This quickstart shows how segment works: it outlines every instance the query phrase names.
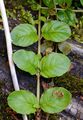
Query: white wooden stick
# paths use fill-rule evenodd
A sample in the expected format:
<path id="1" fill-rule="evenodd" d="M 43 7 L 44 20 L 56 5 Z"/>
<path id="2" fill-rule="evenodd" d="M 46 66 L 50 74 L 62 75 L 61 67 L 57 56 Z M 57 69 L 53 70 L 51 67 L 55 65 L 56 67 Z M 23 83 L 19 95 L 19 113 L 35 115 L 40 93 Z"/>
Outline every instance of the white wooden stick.
<path id="1" fill-rule="evenodd" d="M 5 33 L 6 39 L 7 51 L 9 63 L 10 70 L 13 83 L 14 88 L 15 90 L 19 90 L 20 89 L 19 86 L 16 73 L 14 64 L 12 60 L 12 50 L 11 37 L 8 23 L 6 12 L 4 2 L 3 0 L 0 0 L 0 6 L 1 14 L 3 22 Z M 27 116 L 25 115 L 23 115 L 23 120 L 28 120 Z"/>
<path id="2" fill-rule="evenodd" d="M 6 14 L 5 7 L 3 1 L 4 0 L 1 0 L 0 3 L 0 8 L 3 22 L 5 32 L 6 40 L 7 50 L 9 63 L 11 75 L 12 77 L 13 83 L 15 90 L 19 90 L 19 86 L 17 78 L 15 69 L 12 59 L 12 51 L 11 38 L 9 29 L 8 22 Z"/>

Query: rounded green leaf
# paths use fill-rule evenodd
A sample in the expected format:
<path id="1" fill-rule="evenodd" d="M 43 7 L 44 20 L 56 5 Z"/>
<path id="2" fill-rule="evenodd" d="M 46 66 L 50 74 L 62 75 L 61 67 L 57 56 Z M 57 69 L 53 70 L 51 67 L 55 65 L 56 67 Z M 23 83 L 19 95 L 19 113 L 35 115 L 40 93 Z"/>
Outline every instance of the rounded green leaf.
<path id="1" fill-rule="evenodd" d="M 13 92 L 9 95 L 7 101 L 8 99 L 8 104 L 12 109 L 18 113 L 23 114 L 28 114 L 35 113 L 37 108 L 39 108 L 39 105 L 36 97 L 35 96 L 35 95 L 28 91 L 22 90 L 18 91 L 15 91 Z"/>
<path id="2" fill-rule="evenodd" d="M 71 63 L 68 57 L 60 53 L 54 53 L 54 52 L 42 58 L 41 63 L 41 74 L 43 77 L 50 78 L 58 76 L 61 76 L 69 70 Z"/>
<path id="3" fill-rule="evenodd" d="M 75 25 L 77 22 L 76 14 L 71 10 L 67 9 L 68 10 L 58 11 L 57 17 L 58 15 L 58 19 L 64 22 L 65 22 L 71 26 L 75 26 Z"/>
<path id="4" fill-rule="evenodd" d="M 17 67 L 26 72 L 28 72 L 32 75 L 35 75 L 37 73 L 39 60 L 40 60 L 40 56 L 36 55 L 34 52 L 30 51 L 23 50 L 20 50 L 16 51 L 13 55 L 13 59 L 14 63 L 18 66 Z"/>
<path id="5" fill-rule="evenodd" d="M 72 2 L 72 0 L 43 0 L 43 3 L 50 8 L 56 7 L 54 6 L 58 4 L 59 5 L 67 5 L 68 7 L 71 6 Z"/>
<path id="6" fill-rule="evenodd" d="M 64 5 L 64 4 L 68 6 L 68 7 L 71 6 L 72 2 L 72 0 L 55 0 L 57 4 L 58 3 L 60 5 Z"/>
<path id="7" fill-rule="evenodd" d="M 53 8 L 54 6 L 54 4 L 55 0 L 54 1 L 52 0 L 43 0 L 43 3 L 50 8 Z"/>
<path id="8" fill-rule="evenodd" d="M 35 3 L 31 5 L 31 9 L 35 11 L 36 11 L 40 10 L 41 6 L 39 4 Z"/>
<path id="9" fill-rule="evenodd" d="M 82 7 L 83 5 L 83 0 L 80 0 Z"/>
<path id="10" fill-rule="evenodd" d="M 42 36 L 47 40 L 56 42 L 60 42 L 64 41 L 70 37 L 71 33 L 70 27 L 66 24 L 66 23 L 55 20 L 56 21 L 50 21 L 44 24 L 44 25 L 42 29 Z"/>
<path id="11" fill-rule="evenodd" d="M 34 43 L 38 40 L 37 32 L 34 26 L 29 24 L 21 24 L 17 26 L 12 30 L 11 35 L 13 44 L 19 46 L 26 47 L 33 44 Z"/>
<path id="12" fill-rule="evenodd" d="M 43 111 L 49 113 L 58 113 L 65 109 L 66 109 L 66 108 L 69 104 L 71 101 L 71 93 L 67 90 L 65 88 L 59 87 L 53 87 L 55 88 L 51 88 L 45 91 L 41 97 L 40 102 L 40 106 Z"/>

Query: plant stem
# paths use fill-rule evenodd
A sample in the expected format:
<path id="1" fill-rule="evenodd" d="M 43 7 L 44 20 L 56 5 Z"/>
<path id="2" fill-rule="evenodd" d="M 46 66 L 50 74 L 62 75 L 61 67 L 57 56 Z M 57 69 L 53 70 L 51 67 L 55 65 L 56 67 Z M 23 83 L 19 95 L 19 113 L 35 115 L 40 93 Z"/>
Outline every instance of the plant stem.
<path id="1" fill-rule="evenodd" d="M 71 11 L 75 12 L 79 12 L 77 13 L 82 12 L 83 12 L 83 9 L 79 9 L 79 10 L 74 9 Z M 59 10 L 64 10 L 66 9 L 58 8 L 56 9 Z"/>
<path id="2" fill-rule="evenodd" d="M 41 53 L 41 47 L 40 49 L 41 45 L 41 20 L 40 22 L 41 13 L 39 9 L 38 20 L 39 20 L 38 29 L 38 39 L 39 37 L 38 44 L 38 55 L 42 54 Z M 39 103 L 40 100 L 40 71 L 38 71 L 37 76 L 37 97 Z M 35 117 L 35 120 L 41 120 L 41 116 L 40 115 L 41 111 L 42 110 L 38 109 Z M 38 67 L 39 65 L 41 63 L 38 63 Z M 40 0 L 40 4 L 41 4 L 41 0 Z"/>
<path id="3" fill-rule="evenodd" d="M 37 76 L 37 97 L 39 103 L 40 97 L 40 73 L 38 73 Z"/>
<path id="4" fill-rule="evenodd" d="M 78 13 L 83 12 L 83 9 L 74 9 L 71 11 Z M 61 8 L 56 8 L 57 12 L 59 10 L 63 11 L 61 10 L 66 10 Z M 45 9 L 48 10 L 50 8 L 46 7 L 41 7 L 41 9 Z"/>
<path id="5" fill-rule="evenodd" d="M 56 2 L 53 0 L 53 2 L 55 5 L 55 10 L 57 14 L 57 11 Z"/>
<path id="6" fill-rule="evenodd" d="M 39 22 L 38 27 L 38 38 L 39 36 L 38 45 L 38 52 L 39 56 L 41 53 L 40 49 L 41 41 L 41 20 L 40 22 L 41 13 L 39 9 L 39 17 L 38 15 L 39 19 L 38 17 Z"/>

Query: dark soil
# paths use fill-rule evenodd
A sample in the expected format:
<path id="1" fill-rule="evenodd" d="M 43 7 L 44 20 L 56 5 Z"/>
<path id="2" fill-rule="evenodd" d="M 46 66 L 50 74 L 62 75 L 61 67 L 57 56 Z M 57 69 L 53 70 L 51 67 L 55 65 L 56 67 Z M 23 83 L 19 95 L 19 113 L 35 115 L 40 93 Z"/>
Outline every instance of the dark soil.
<path id="1" fill-rule="evenodd" d="M 1 35 L 0 40 L 0 120 L 21 120 L 21 118 L 19 118 L 19 116 L 10 109 L 7 104 L 7 98 L 8 94 L 14 90 L 12 83 L 12 81 L 9 68 L 7 56 L 5 41 L 4 32 L 2 31 L 0 31 L 0 37 Z M 36 94 L 36 78 L 34 75 L 33 78 L 30 74 L 26 73 L 23 72 L 18 69 L 17 70 L 17 74 L 19 82 L 20 88 L 23 89 L 27 89 L 31 91 L 35 94 Z M 30 48 L 29 49 L 30 51 Z"/>

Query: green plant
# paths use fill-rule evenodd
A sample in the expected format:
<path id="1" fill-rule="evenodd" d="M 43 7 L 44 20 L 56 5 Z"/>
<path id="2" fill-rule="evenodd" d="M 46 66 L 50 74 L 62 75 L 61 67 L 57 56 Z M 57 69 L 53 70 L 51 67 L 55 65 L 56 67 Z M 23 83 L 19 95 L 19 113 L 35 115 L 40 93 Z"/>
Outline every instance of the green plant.
<path id="1" fill-rule="evenodd" d="M 41 52 L 41 41 L 43 40 L 45 41 L 59 43 L 64 41 L 68 39 L 71 35 L 71 31 L 70 26 L 75 27 L 77 20 L 75 14 L 70 8 L 72 1 L 73 0 L 43 0 L 43 2 L 40 1 L 38 4 L 35 0 L 32 1 L 32 3 L 28 0 L 29 3 L 32 11 L 37 11 L 38 13 L 38 19 L 34 20 L 35 21 L 31 24 L 27 23 L 25 24 L 21 24 L 17 26 L 13 29 L 11 33 L 12 39 L 12 43 L 17 46 L 26 47 L 31 45 L 37 42 L 38 40 L 38 54 L 35 54 L 35 53 L 31 51 L 27 51 L 22 49 L 17 51 L 13 54 L 13 60 L 17 67 L 24 71 L 37 76 L 37 99 L 34 94 L 29 91 L 21 90 L 12 92 L 8 97 L 8 103 L 10 107 L 18 113 L 25 114 L 29 114 L 37 112 L 35 111 L 39 112 L 39 108 L 40 109 L 47 113 L 51 113 L 51 114 L 60 112 L 66 108 L 69 104 L 71 100 L 71 94 L 69 91 L 62 87 L 57 87 L 51 88 L 43 92 L 40 99 L 40 76 L 42 76 L 46 78 L 50 78 L 57 77 L 61 76 L 70 70 L 71 63 L 68 57 L 61 53 L 57 53 L 56 51 L 52 52 L 48 52 L 44 57 L 42 57 Z M 66 10 L 57 11 L 57 5 Z M 36 24 L 38 25 L 38 29 L 36 30 L 35 26 Z M 46 7 L 42 7 L 42 2 L 45 6 Z M 82 0 L 81 0 L 81 4 L 82 2 Z M 51 12 L 54 11 L 53 13 Z M 38 31 L 38 36 L 37 34 Z"/>

